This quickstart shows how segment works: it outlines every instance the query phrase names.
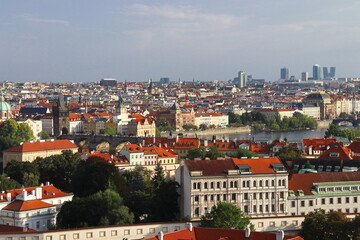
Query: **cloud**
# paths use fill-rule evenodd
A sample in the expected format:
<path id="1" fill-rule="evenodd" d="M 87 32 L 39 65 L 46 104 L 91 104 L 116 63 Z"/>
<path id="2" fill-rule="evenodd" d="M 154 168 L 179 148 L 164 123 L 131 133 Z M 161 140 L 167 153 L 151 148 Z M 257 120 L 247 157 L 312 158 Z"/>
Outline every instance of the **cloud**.
<path id="1" fill-rule="evenodd" d="M 195 8 L 191 6 L 173 6 L 169 5 L 157 6 L 153 6 L 141 4 L 134 4 L 124 9 L 123 8 L 123 12 L 132 15 L 142 16 L 159 17 L 166 18 L 172 20 L 180 20 L 186 22 L 206 23 L 211 24 L 221 25 L 223 27 L 230 27 L 235 25 L 241 23 L 247 19 L 247 17 L 240 17 L 228 14 L 222 14 L 204 13 Z"/>
<path id="2" fill-rule="evenodd" d="M 18 16 L 26 21 L 30 22 L 47 23 L 54 24 L 58 24 L 69 25 L 70 23 L 69 21 L 57 19 L 47 19 L 38 17 L 32 14 L 22 14 Z"/>

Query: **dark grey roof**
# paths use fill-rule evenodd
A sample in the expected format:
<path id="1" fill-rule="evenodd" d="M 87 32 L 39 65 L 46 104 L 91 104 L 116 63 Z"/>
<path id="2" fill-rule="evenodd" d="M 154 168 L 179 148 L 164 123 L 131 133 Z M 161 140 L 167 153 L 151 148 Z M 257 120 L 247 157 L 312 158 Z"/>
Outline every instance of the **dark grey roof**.
<path id="1" fill-rule="evenodd" d="M 28 115 L 45 114 L 47 113 L 47 108 L 36 108 L 26 107 L 22 107 L 20 110 L 20 114 Z"/>

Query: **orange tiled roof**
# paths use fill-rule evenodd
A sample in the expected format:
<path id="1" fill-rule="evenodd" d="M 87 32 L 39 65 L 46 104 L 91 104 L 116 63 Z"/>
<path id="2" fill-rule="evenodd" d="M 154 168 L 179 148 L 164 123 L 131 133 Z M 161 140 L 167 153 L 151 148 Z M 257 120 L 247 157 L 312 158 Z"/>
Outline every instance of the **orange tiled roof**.
<path id="1" fill-rule="evenodd" d="M 77 148 L 77 145 L 68 140 L 55 140 L 55 141 L 35 142 L 26 142 L 21 145 L 16 146 L 5 150 L 3 151 L 10 152 L 24 152 L 43 151 L 47 150 L 64 149 Z"/>
<path id="2" fill-rule="evenodd" d="M 254 174 L 271 173 L 275 173 L 274 169 L 271 166 L 271 164 L 281 164 L 281 162 L 279 158 L 277 157 L 274 157 L 270 158 L 265 158 L 251 159 L 253 158 L 247 159 L 243 159 L 233 158 L 234 163 L 237 165 L 245 164 L 250 166 L 251 172 Z"/>
<path id="3" fill-rule="evenodd" d="M 16 200 L 12 202 L 5 207 L 4 206 L 3 210 L 20 211 L 26 211 L 36 209 L 45 208 L 54 206 L 54 205 L 44 202 L 40 200 L 34 200 L 24 201 Z"/>
<path id="4" fill-rule="evenodd" d="M 42 190 L 42 199 L 46 199 L 58 197 L 68 196 L 70 194 L 63 192 L 57 188 L 52 185 L 48 185 L 44 186 L 40 186 L 40 187 Z M 6 190 L 5 193 L 0 193 L 3 197 L 3 200 L 6 201 L 6 197 L 7 193 L 10 193 L 11 194 L 11 198 L 13 199 L 18 195 L 22 193 L 24 189 L 29 195 L 30 193 L 38 187 L 25 187 L 27 188 L 14 189 L 10 190 Z"/>

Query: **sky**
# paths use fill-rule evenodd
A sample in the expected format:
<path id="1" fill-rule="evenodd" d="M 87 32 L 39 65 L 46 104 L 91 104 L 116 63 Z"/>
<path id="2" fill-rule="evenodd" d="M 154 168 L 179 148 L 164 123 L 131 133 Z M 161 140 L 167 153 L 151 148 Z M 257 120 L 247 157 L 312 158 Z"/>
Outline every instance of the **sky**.
<path id="1" fill-rule="evenodd" d="M 301 78 L 301 72 L 308 71 L 312 77 L 312 65 L 317 64 L 324 66 L 336 66 L 336 77 L 360 77 L 360 1 L 318 0 L 196 0 L 189 1 L 127 0 L 0 0 L 0 81 L 8 80 L 18 82 L 32 81 L 43 82 L 85 82 L 98 81 L 103 78 L 116 78 L 119 82 L 128 81 L 146 81 L 150 78 L 157 82 L 161 77 L 168 77 L 172 80 L 199 81 L 227 80 L 235 78 L 239 71 L 244 71 L 255 78 L 262 78 L 268 81 L 279 80 L 281 67 L 288 67 L 291 75 Z"/>

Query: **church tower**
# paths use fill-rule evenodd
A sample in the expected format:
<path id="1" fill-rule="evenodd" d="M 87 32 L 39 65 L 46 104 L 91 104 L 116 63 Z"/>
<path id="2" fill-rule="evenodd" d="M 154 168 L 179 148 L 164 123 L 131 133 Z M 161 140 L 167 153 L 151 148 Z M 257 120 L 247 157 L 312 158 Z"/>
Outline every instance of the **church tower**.
<path id="1" fill-rule="evenodd" d="M 152 78 L 151 80 L 150 78 L 149 83 L 147 90 L 148 95 L 151 95 L 155 93 L 153 86 Z"/>
<path id="2" fill-rule="evenodd" d="M 56 136 L 65 135 L 69 133 L 69 109 L 65 102 L 64 96 L 61 93 L 58 98 L 57 104 L 53 107 L 53 123 L 54 135 Z"/>

